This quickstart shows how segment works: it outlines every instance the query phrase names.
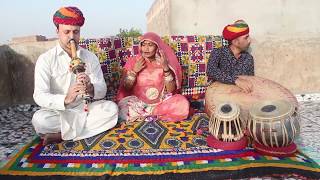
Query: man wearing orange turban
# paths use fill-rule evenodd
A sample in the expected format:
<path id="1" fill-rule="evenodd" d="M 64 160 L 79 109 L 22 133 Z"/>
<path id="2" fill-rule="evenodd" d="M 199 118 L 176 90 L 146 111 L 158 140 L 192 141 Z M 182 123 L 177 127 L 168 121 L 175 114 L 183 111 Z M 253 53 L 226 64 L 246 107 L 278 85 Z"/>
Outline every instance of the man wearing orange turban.
<path id="1" fill-rule="evenodd" d="M 53 15 L 53 21 L 57 29 L 56 30 L 59 40 L 56 46 L 38 57 L 35 68 L 35 84 L 33 97 L 35 101 L 42 108 L 34 114 L 32 121 L 35 130 L 43 139 L 43 144 L 48 144 L 56 141 L 65 140 L 78 140 L 91 137 L 109 129 L 116 125 L 118 117 L 118 109 L 116 104 L 110 101 L 100 100 L 89 104 L 89 112 L 83 111 L 85 105 L 81 98 L 84 93 L 89 94 L 94 99 L 101 99 L 105 97 L 106 91 L 106 85 L 98 58 L 92 53 L 87 50 L 77 46 L 76 51 L 77 57 L 81 59 L 85 65 L 85 72 L 75 74 L 69 69 L 70 63 L 72 59 L 70 41 L 72 38 L 78 46 L 80 35 L 80 28 L 84 23 L 85 19 L 81 11 L 75 7 L 62 7 Z"/>
<path id="2" fill-rule="evenodd" d="M 239 20 L 234 23 L 226 26 L 223 31 L 223 35 L 224 39 L 228 40 L 230 46 L 214 49 L 212 50 L 210 58 L 208 63 L 207 72 L 209 80 L 217 81 L 228 84 L 234 84 L 241 88 L 246 93 L 250 92 L 252 88 L 252 84 L 248 81 L 243 78 L 242 79 L 243 75 L 254 75 L 254 64 L 253 57 L 246 51 L 249 47 L 250 43 L 249 30 L 249 26 L 243 20 Z"/>

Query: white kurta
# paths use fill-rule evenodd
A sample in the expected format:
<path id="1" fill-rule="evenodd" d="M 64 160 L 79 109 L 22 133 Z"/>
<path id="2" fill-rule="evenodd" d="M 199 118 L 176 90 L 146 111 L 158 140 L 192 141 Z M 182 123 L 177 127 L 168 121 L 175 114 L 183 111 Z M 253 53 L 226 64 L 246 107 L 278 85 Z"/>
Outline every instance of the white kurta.
<path id="1" fill-rule="evenodd" d="M 42 55 L 41 54 L 36 63 L 35 70 L 35 85 L 33 97 L 35 101 L 42 108 L 34 114 L 32 121 L 34 128 L 38 134 L 56 133 L 61 132 L 62 138 L 64 140 L 77 140 L 87 138 L 96 135 L 113 127 L 116 125 L 118 117 L 118 110 L 117 105 L 113 102 L 104 100 L 96 101 L 90 104 L 89 105 L 89 113 L 83 112 L 83 103 L 82 99 L 78 97 L 76 101 L 66 106 L 64 104 L 64 100 L 70 86 L 76 82 L 76 77 L 73 73 L 69 71 L 69 62 L 72 60 L 59 44 Z M 78 57 L 82 59 L 86 65 L 86 73 L 89 77 L 94 87 L 94 99 L 100 99 L 105 97 L 106 91 L 106 85 L 98 58 L 92 53 L 87 50 L 80 47 L 77 53 Z"/>

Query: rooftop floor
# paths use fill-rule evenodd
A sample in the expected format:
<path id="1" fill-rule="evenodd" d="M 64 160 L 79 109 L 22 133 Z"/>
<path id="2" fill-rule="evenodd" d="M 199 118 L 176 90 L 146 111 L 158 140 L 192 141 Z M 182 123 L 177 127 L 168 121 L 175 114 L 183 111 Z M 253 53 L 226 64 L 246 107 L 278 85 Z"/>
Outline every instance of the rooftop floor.
<path id="1" fill-rule="evenodd" d="M 19 150 L 22 146 L 31 141 L 35 134 L 31 123 L 31 119 L 34 112 L 40 108 L 33 105 L 18 105 L 9 108 L 0 110 L 0 123 L 1 127 L 0 138 L 0 156 L 1 162 L 0 166 L 8 159 L 11 154 L 13 154 Z M 301 135 L 297 138 L 296 143 L 299 149 L 316 161 L 320 165 L 320 143 L 319 139 L 320 135 L 320 94 L 308 94 L 304 95 L 296 95 L 300 105 L 301 125 Z"/>

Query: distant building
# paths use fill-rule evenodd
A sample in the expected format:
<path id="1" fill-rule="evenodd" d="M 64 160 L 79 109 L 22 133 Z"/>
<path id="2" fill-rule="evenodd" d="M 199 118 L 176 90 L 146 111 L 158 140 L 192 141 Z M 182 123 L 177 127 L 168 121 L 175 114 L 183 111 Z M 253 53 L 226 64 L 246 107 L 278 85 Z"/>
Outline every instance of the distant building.
<path id="1" fill-rule="evenodd" d="M 49 40 L 44 36 L 40 35 L 33 35 L 31 36 L 15 37 L 13 37 L 10 43 L 17 43 L 32 42 L 47 41 Z"/>
<path id="2" fill-rule="evenodd" d="M 171 5 L 170 1 L 172 0 L 155 0 L 151 7 L 147 13 L 147 31 L 152 31 L 157 33 L 160 35 L 167 35 L 172 34 L 172 28 L 171 30 L 172 24 L 171 26 L 172 19 L 170 9 Z"/>
<path id="3" fill-rule="evenodd" d="M 53 38 L 47 38 L 47 41 L 55 41 L 59 39 L 55 37 Z"/>
<path id="4" fill-rule="evenodd" d="M 264 37 L 267 35 L 278 37 L 289 37 L 301 36 L 303 37 L 311 35 L 319 36 L 320 32 L 320 10 L 315 7 L 320 7 L 320 0 L 310 0 L 302 2 L 301 0 L 259 0 L 259 3 L 255 0 L 154 0 L 153 4 L 147 13 L 147 31 L 152 31 L 157 33 L 162 36 L 165 35 L 203 35 L 208 34 L 221 35 L 223 29 L 225 25 L 230 24 L 239 19 L 243 19 L 249 24 L 251 31 L 251 35 L 255 37 Z"/>

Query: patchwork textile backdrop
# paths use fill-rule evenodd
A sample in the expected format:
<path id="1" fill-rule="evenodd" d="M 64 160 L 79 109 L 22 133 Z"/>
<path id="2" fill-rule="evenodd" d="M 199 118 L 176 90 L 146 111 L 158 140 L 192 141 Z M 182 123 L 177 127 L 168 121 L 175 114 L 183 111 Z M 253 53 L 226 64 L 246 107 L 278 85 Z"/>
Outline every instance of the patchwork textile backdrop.
<path id="1" fill-rule="evenodd" d="M 227 45 L 227 41 L 218 36 L 205 35 L 207 36 L 165 36 L 161 38 L 172 47 L 176 54 L 181 65 L 183 72 L 182 94 L 191 99 L 201 99 L 204 95 L 206 86 L 207 86 L 206 66 L 213 48 L 218 48 L 224 45 Z M 122 69 L 129 57 L 137 55 L 139 50 L 139 39 L 130 37 L 126 38 L 115 37 L 113 38 L 89 39 L 82 39 L 79 45 L 95 53 L 98 57 L 100 61 L 102 69 L 104 73 L 108 88 L 107 99 L 112 99 L 115 97 L 120 81 Z"/>

